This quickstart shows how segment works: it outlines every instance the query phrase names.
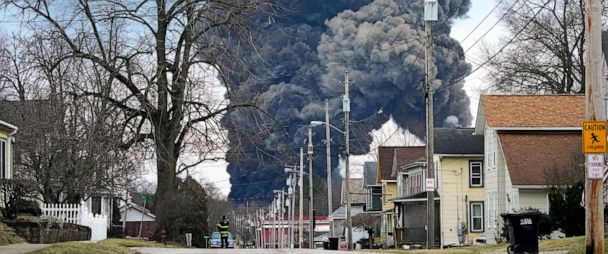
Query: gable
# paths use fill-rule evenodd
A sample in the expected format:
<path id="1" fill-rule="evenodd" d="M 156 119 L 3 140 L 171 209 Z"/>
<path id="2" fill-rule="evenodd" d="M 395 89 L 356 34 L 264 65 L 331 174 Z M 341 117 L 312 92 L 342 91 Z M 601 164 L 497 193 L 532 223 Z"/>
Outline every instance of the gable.
<path id="1" fill-rule="evenodd" d="M 379 149 L 377 167 L 377 183 L 379 183 L 383 180 L 396 180 L 396 171 L 401 167 L 409 164 L 415 161 L 421 157 L 425 156 L 425 146 L 414 146 L 388 147 L 384 147 L 380 146 Z"/>

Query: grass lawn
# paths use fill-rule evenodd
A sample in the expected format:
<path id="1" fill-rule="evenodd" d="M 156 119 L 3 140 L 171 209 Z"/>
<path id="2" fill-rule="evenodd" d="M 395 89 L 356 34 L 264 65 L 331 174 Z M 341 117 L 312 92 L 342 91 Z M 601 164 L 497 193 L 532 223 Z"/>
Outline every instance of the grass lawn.
<path id="1" fill-rule="evenodd" d="M 168 243 L 166 246 L 160 243 L 128 239 L 106 239 L 96 243 L 88 242 L 70 242 L 58 243 L 31 253 L 38 254 L 57 254 L 61 253 L 80 254 L 80 253 L 85 254 L 90 253 L 92 254 L 103 253 L 126 254 L 135 253 L 127 248 L 132 247 L 148 247 L 171 248 L 185 247 L 183 245 L 176 243 Z"/>
<path id="2" fill-rule="evenodd" d="M 16 235 L 12 229 L 10 228 L 5 224 L 0 222 L 0 246 L 5 245 L 19 243 L 25 243 L 26 241 L 22 238 Z"/>
<path id="3" fill-rule="evenodd" d="M 389 253 L 462 253 L 484 253 L 498 251 L 506 251 L 508 244 L 498 244 L 496 245 L 480 245 L 458 248 L 451 248 L 440 250 L 388 250 L 382 251 Z M 584 253 L 584 237 L 570 237 L 572 238 L 567 238 L 552 240 L 543 240 L 539 241 L 539 247 L 540 251 L 550 251 L 567 250 L 571 253 L 577 254 L 580 253 Z"/>

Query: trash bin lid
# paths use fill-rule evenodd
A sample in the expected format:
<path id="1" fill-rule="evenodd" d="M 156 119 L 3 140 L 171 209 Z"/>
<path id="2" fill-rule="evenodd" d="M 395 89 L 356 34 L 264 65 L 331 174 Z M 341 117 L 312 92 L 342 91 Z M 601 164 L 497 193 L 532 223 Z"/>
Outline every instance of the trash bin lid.
<path id="1" fill-rule="evenodd" d="M 508 213 L 504 213 L 500 216 L 506 219 L 511 219 L 526 218 L 524 217 L 531 218 L 536 218 L 540 217 L 541 213 L 541 212 L 534 210 L 523 210 L 523 211 Z"/>

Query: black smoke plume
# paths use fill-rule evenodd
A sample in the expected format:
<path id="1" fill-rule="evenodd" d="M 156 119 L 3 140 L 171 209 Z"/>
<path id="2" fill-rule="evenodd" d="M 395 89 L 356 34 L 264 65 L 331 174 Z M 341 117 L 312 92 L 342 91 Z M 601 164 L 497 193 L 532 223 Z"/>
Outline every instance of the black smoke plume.
<path id="1" fill-rule="evenodd" d="M 223 118 L 223 124 L 228 128 L 231 145 L 227 158 L 232 186 L 229 198 L 237 202 L 249 200 L 271 200 L 272 190 L 285 187 L 283 165 L 297 163 L 299 148 L 305 145 L 307 126 L 310 120 L 324 120 L 323 102 L 329 99 L 332 124 L 343 127 L 341 104 L 343 74 L 348 71 L 354 83 L 351 87 L 351 117 L 353 121 L 351 153 L 356 154 L 367 154 L 372 138 L 368 132 L 378 128 L 391 117 L 402 127 L 420 137 L 424 136 L 424 94 L 422 90 L 424 76 L 423 27 L 423 0 L 288 0 L 284 3 L 289 12 L 278 18 L 259 18 L 254 29 L 259 48 L 249 50 L 240 57 L 254 63 L 248 75 L 235 76 L 229 86 L 232 103 L 256 99 L 267 114 L 232 111 Z M 448 36 L 454 18 L 464 17 L 470 6 L 470 0 L 440 0 L 440 21 L 433 26 L 433 61 L 438 85 L 445 87 L 435 94 L 435 122 L 439 125 L 469 125 L 472 119 L 469 109 L 469 100 L 463 89 L 463 83 L 451 83 L 470 71 L 460 44 Z M 322 142 L 324 133 L 320 127 L 314 137 L 315 147 L 314 169 L 316 175 L 325 176 L 325 155 Z M 332 142 L 333 166 L 338 164 L 338 154 L 342 152 L 343 139 L 340 133 L 333 131 Z"/>

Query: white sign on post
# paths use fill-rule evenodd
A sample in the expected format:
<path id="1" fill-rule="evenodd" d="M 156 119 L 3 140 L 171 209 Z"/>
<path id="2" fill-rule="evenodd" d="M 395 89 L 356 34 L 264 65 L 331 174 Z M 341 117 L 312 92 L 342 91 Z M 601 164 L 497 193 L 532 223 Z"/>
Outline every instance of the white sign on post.
<path id="1" fill-rule="evenodd" d="M 426 191 L 434 191 L 435 189 L 435 183 L 434 178 L 427 178 L 426 181 Z"/>
<path id="2" fill-rule="evenodd" d="M 604 155 L 602 154 L 587 154 L 588 167 L 588 171 L 587 178 L 590 179 L 603 179 L 604 175 Z"/>

